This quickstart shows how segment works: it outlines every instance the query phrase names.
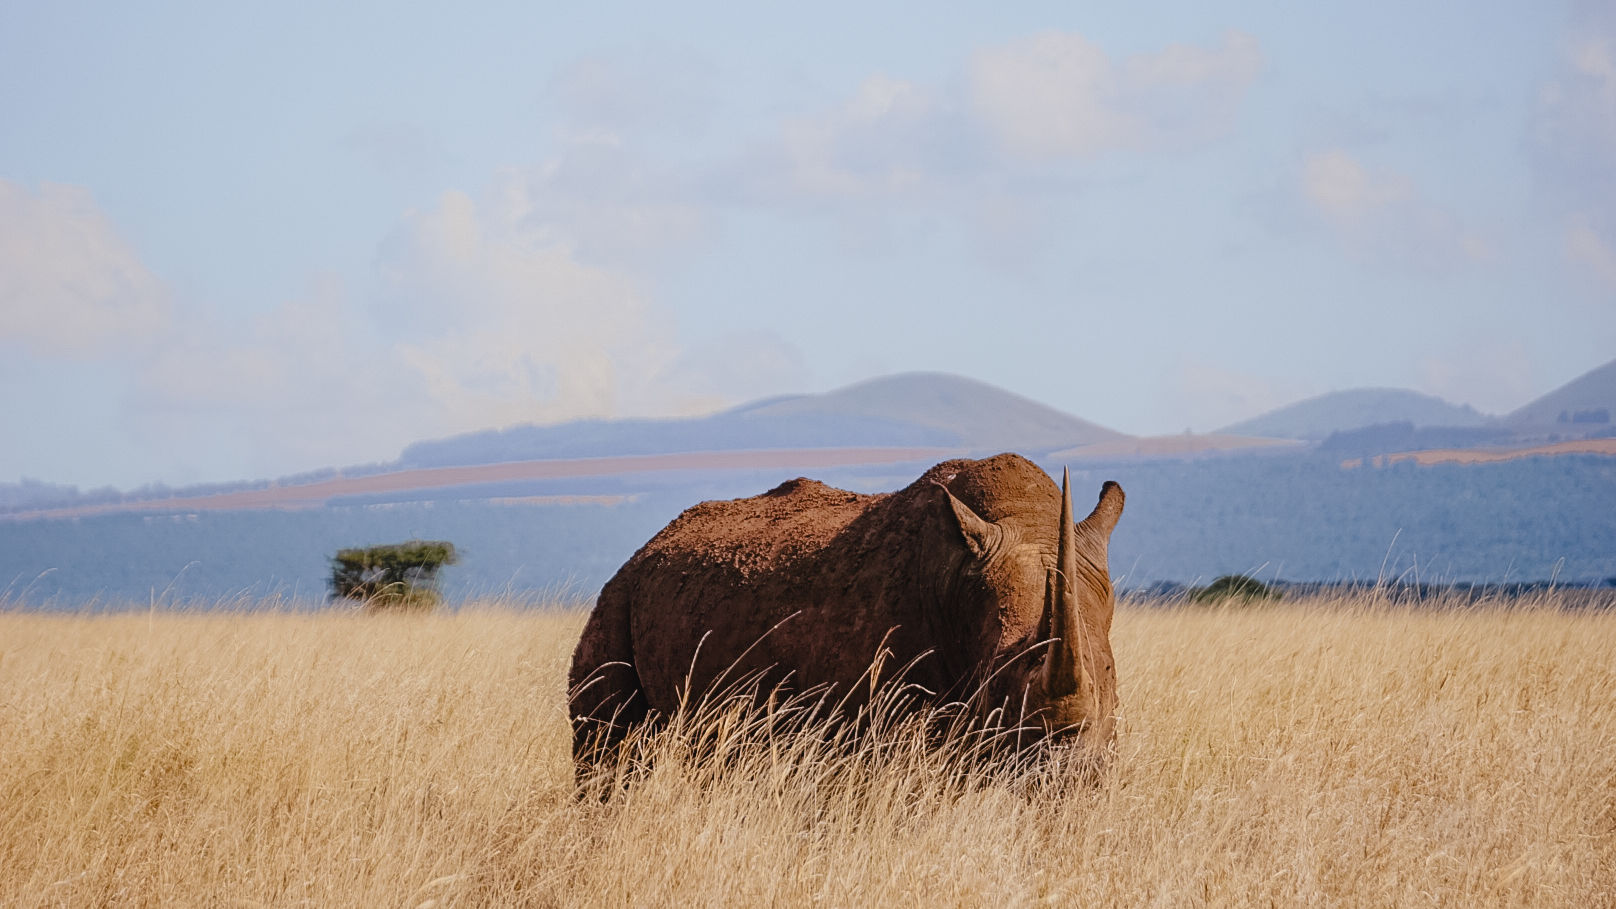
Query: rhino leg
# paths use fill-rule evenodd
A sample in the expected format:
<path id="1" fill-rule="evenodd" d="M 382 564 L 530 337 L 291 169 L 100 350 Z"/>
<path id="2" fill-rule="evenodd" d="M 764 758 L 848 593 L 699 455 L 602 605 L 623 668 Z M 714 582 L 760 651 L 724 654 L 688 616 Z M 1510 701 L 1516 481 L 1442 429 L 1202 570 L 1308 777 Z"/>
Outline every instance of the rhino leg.
<path id="1" fill-rule="evenodd" d="M 634 727 L 646 720 L 647 703 L 635 665 L 630 630 L 630 610 L 627 598 L 619 595 L 610 584 L 601 594 L 576 647 L 569 676 L 570 712 L 573 734 L 573 756 L 579 781 L 596 765 L 611 758 L 617 747 Z"/>

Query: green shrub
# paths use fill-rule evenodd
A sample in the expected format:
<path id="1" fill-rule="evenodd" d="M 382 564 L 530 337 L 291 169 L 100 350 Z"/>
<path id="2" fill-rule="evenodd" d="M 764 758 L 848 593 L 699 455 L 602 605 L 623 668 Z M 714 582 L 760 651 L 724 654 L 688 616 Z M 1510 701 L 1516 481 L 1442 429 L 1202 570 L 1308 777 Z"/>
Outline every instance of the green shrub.
<path id="1" fill-rule="evenodd" d="M 1242 602 L 1252 602 L 1279 599 L 1281 594 L 1268 585 L 1246 575 L 1225 575 L 1217 578 L 1207 587 L 1194 589 L 1189 596 L 1193 602 L 1212 603 L 1230 600 L 1238 600 Z"/>
<path id="2" fill-rule="evenodd" d="M 357 601 L 368 611 L 397 610 L 430 611 L 442 601 L 437 587 L 437 574 L 441 567 L 456 563 L 457 556 L 454 545 L 446 541 L 417 541 L 339 550 L 331 560 L 331 595 L 333 600 L 342 599 Z"/>

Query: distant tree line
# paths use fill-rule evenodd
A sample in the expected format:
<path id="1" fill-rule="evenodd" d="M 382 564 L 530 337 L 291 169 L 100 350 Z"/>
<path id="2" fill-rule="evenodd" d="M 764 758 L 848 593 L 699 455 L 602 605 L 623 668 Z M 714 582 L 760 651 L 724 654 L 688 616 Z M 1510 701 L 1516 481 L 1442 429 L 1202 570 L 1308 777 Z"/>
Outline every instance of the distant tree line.
<path id="1" fill-rule="evenodd" d="M 1563 410 L 1559 413 L 1557 422 L 1563 424 L 1567 423 L 1574 424 L 1610 424 L 1610 413 L 1607 407 L 1572 411 Z"/>
<path id="2" fill-rule="evenodd" d="M 1440 448 L 1462 448 L 1506 442 L 1514 435 L 1511 430 L 1498 427 L 1469 427 L 1417 426 L 1407 421 L 1396 421 L 1333 433 L 1320 443 L 1321 451 L 1345 457 L 1368 456 L 1388 453 Z"/>

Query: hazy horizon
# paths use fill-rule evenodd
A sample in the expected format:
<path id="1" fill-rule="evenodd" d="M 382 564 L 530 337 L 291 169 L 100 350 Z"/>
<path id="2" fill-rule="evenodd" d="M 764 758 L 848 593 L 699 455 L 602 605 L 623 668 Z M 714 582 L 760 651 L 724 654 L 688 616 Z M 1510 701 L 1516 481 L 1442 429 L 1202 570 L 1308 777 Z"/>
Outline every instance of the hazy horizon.
<path id="1" fill-rule="evenodd" d="M 416 439 L 408 442 L 393 456 L 363 463 L 353 462 L 318 465 L 302 472 L 257 476 L 226 477 L 190 484 L 170 484 L 158 479 L 148 479 L 142 483 L 118 488 L 120 493 L 127 493 L 154 486 L 165 486 L 178 490 L 190 487 L 210 485 L 235 486 L 245 483 L 294 479 L 303 474 L 318 474 L 334 469 L 340 472 L 346 468 L 363 468 L 367 471 L 382 468 L 393 470 L 409 470 L 431 465 L 411 461 L 410 451 L 422 445 L 462 438 L 473 439 L 491 432 L 497 433 L 525 427 L 547 428 L 551 427 L 586 426 L 600 418 L 565 418 L 547 423 L 521 423 L 504 426 L 483 427 L 445 436 Z M 797 398 L 818 396 L 819 392 L 785 392 L 724 406 L 714 411 L 686 415 L 643 418 L 620 418 L 624 420 L 649 419 L 659 422 L 686 419 L 698 420 L 703 417 L 739 410 L 750 410 L 752 405 L 773 403 Z M 965 380 L 974 384 L 982 381 L 969 376 L 931 371 L 918 371 L 909 373 L 896 373 L 860 380 L 830 391 L 837 392 L 880 383 L 890 380 L 921 377 L 939 377 Z M 1283 403 L 1263 413 L 1260 417 L 1274 416 L 1289 411 L 1294 405 L 1305 405 L 1345 392 L 1397 392 L 1406 390 L 1380 387 L 1366 387 L 1355 389 L 1335 389 L 1296 401 Z M 48 486 L 75 486 L 79 484 L 65 484 L 34 477 L 22 477 L 15 481 L 0 477 L 0 488 L 10 483 L 17 484 L 38 483 Z M 1261 431 L 1254 432 L 1235 425 L 1214 427 L 1203 432 L 1209 435 L 1223 432 L 1240 433 L 1256 436 L 1264 436 Z M 823 443 L 835 448 L 844 448 L 850 451 L 870 448 L 868 444 L 831 440 Z M 1351 410 L 1346 413 L 1328 411 L 1346 428 L 1358 428 Z M 718 450 L 733 450 L 735 441 L 727 435 L 714 440 L 713 449 Z M 954 398 L 956 391 L 949 385 L 940 392 L 942 398 L 950 401 L 950 406 L 957 408 L 963 403 Z M 1474 412 L 1477 416 L 1493 420 L 1503 420 L 1509 413 L 1490 414 L 1483 412 Z M 1383 422 L 1410 421 L 1409 415 L 1390 414 Z M 603 457 L 600 453 L 558 456 L 562 459 Z M 485 455 L 473 452 L 470 462 L 482 463 Z M 1036 405 L 1047 406 L 1046 402 L 1020 396 Z M 1175 438 L 1178 433 L 1167 433 L 1156 436 L 1160 438 Z M 972 401 L 971 406 L 979 409 L 985 404 L 980 401 Z M 1432 399 L 1441 402 L 1438 406 L 1452 404 L 1439 398 Z M 1099 430 L 1110 430 L 1114 428 L 1096 424 Z M 1436 424 L 1421 425 L 1445 425 L 1445 421 L 1439 419 Z M 1282 434 L 1273 438 L 1296 438 Z M 110 484 L 106 484 L 95 491 L 105 490 Z M 994 398 L 987 406 L 993 406 L 998 399 Z M 1081 419 L 1082 414 L 1066 414 Z M 1315 418 L 1329 420 L 1329 415 Z M 81 492 L 91 491 L 87 488 L 80 487 Z M 1144 436 L 1131 436 L 1135 438 L 1147 438 Z M 611 452 L 615 454 L 627 454 L 624 452 Z M 1543 396 L 1534 396 L 1533 401 Z"/>

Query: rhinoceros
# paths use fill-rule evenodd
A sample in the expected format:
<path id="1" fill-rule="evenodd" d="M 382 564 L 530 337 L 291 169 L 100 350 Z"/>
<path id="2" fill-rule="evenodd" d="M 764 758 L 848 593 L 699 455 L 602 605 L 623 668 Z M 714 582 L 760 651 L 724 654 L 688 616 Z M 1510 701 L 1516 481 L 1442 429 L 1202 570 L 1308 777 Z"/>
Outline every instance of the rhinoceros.
<path id="1" fill-rule="evenodd" d="M 1120 485 L 1107 481 L 1089 517 L 1074 524 L 1068 475 L 1059 491 L 1045 471 L 1016 454 L 1001 454 L 984 460 L 945 460 L 899 492 L 861 495 L 799 477 L 753 498 L 699 503 L 685 511 L 627 561 L 601 591 L 574 653 L 569 677 L 575 760 L 581 774 L 607 756 L 633 728 L 730 679 L 753 677 L 768 686 L 836 691 L 846 708 L 855 708 L 901 667 L 903 683 L 929 695 L 911 703 L 969 702 L 974 715 L 1037 741 L 1102 753 L 1114 738 L 1116 679 L 1109 636 L 1115 601 L 1108 569 L 1108 542 L 1125 502 Z"/>

